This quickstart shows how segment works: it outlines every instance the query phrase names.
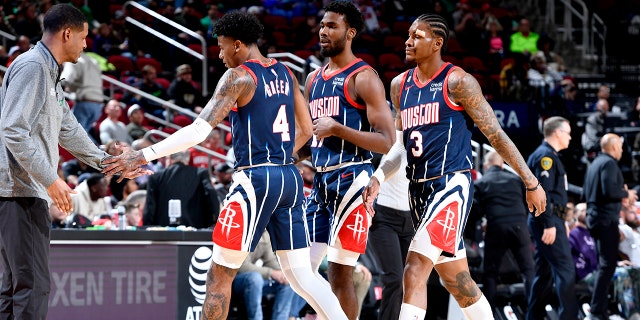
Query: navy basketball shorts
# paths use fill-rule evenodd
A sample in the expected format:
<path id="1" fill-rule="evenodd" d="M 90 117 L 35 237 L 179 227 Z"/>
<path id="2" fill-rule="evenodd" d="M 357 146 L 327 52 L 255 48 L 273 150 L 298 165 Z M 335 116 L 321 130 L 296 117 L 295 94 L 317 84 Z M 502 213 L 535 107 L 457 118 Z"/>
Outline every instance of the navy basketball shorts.
<path id="1" fill-rule="evenodd" d="M 249 252 L 253 252 L 266 228 L 269 232 L 274 250 L 290 250 L 308 247 L 310 243 L 303 207 L 304 203 L 303 182 L 300 174 L 297 168 L 292 165 L 258 166 L 238 171 L 233 174 L 233 183 L 223 205 L 214 229 L 212 237 L 215 244 L 228 249 Z"/>
<path id="2" fill-rule="evenodd" d="M 465 171 L 445 175 L 424 181 L 411 181 L 409 186 L 410 198 L 410 204 L 414 226 L 417 226 L 415 234 L 409 249 L 427 257 L 435 264 L 441 263 L 466 257 L 463 238 L 463 233 L 473 199 L 473 186 L 470 171 Z"/>
<path id="3" fill-rule="evenodd" d="M 372 163 L 362 163 L 348 166 L 327 172 L 319 172 L 315 174 L 313 190 L 307 198 L 307 206 L 306 210 L 307 220 L 312 242 L 326 243 L 331 247 L 361 254 L 365 252 L 371 218 L 363 207 L 362 192 L 368 183 L 373 171 Z"/>

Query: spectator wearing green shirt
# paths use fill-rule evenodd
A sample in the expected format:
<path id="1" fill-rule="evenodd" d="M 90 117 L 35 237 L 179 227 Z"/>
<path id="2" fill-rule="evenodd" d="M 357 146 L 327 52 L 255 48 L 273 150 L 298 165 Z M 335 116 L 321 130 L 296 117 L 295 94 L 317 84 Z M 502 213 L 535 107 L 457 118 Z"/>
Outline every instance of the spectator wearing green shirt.
<path id="1" fill-rule="evenodd" d="M 519 28 L 518 26 L 519 31 L 511 35 L 511 39 L 510 50 L 513 53 L 519 53 L 528 56 L 532 55 L 538 51 L 537 44 L 540 35 L 530 30 L 530 23 L 528 19 L 524 18 L 520 21 Z"/>

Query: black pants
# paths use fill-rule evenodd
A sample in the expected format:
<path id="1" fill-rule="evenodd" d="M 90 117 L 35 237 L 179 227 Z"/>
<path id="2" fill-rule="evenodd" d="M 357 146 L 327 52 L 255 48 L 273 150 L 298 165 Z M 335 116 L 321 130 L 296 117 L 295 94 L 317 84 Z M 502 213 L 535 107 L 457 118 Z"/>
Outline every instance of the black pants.
<path id="1" fill-rule="evenodd" d="M 506 223 L 488 224 L 485 236 L 484 279 L 483 277 L 483 291 L 490 304 L 495 308 L 494 301 L 496 290 L 496 286 L 502 260 L 507 250 L 510 250 L 518 264 L 519 270 L 523 280 L 525 289 L 525 298 L 527 300 L 534 274 L 534 270 L 533 253 L 530 234 L 529 233 L 526 220 L 524 220 L 519 223 Z"/>
<path id="2" fill-rule="evenodd" d="M 406 258 L 409 246 L 413 237 L 414 232 L 411 220 L 410 211 L 402 211 L 375 204 L 375 210 L 376 214 L 373 218 L 372 225 L 369 232 L 369 240 L 370 245 L 382 271 L 381 279 L 383 284 L 382 301 L 381 299 L 379 319 L 397 319 L 399 315 L 403 294 L 403 275 Z"/>
<path id="3" fill-rule="evenodd" d="M 612 222 L 608 223 L 599 223 L 588 230 L 595 240 L 596 248 L 598 255 L 598 264 L 597 271 L 591 303 L 591 314 L 603 318 L 607 317 L 607 308 L 609 303 L 608 296 L 609 287 L 617 265 L 617 258 L 619 242 L 619 231 L 617 223 Z"/>
<path id="4" fill-rule="evenodd" d="M 535 264 L 535 273 L 530 292 L 526 319 L 531 320 L 544 319 L 546 314 L 545 307 L 555 288 L 559 304 L 558 309 L 559 320 L 573 320 L 578 319 L 578 302 L 575 293 L 575 267 L 571 253 L 571 249 L 563 220 L 554 215 L 553 219 L 556 230 L 556 235 L 554 243 L 550 245 L 544 244 L 541 239 L 544 231 L 544 227 L 541 220 L 529 215 L 528 224 L 535 246 L 534 258 Z M 553 214 L 548 211 L 542 214 Z"/>
<path id="5" fill-rule="evenodd" d="M 46 320 L 50 287 L 50 279 L 48 262 L 49 252 L 51 219 L 46 201 L 38 198 L 0 198 L 0 253 L 2 257 L 0 267 L 2 274 L 0 286 L 0 320 L 29 320 L 33 319 Z"/>

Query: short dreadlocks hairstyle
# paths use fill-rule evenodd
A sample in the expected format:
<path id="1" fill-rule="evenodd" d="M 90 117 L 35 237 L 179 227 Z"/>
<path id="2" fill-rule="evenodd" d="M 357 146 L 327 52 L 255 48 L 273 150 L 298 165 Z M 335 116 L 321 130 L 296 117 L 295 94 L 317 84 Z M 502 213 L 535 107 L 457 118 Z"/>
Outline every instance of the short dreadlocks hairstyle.
<path id="1" fill-rule="evenodd" d="M 353 28 L 357 31 L 356 35 L 360 34 L 364 27 L 364 22 L 362 14 L 358 8 L 350 1 L 338 0 L 340 1 L 333 1 L 323 8 L 325 12 L 333 12 L 344 16 L 346 22 L 349 28 Z"/>
<path id="2" fill-rule="evenodd" d="M 435 36 L 443 38 L 443 44 L 442 51 L 445 51 L 448 40 L 449 34 L 449 29 L 447 25 L 446 21 L 442 16 L 435 14 L 423 14 L 418 17 L 415 21 L 423 22 L 427 24 L 434 34 Z"/>
<path id="3" fill-rule="evenodd" d="M 214 37 L 221 36 L 230 37 L 234 39 L 239 40 L 246 44 L 257 44 L 258 39 L 262 36 L 264 28 L 256 16 L 249 13 L 238 11 L 233 11 L 224 15 L 213 27 L 212 31 Z"/>

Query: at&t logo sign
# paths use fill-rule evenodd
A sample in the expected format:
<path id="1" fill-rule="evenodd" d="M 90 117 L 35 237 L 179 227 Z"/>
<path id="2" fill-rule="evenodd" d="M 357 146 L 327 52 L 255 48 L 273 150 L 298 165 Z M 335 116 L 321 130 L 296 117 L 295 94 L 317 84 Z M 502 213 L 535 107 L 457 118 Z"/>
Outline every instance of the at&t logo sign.
<path id="1" fill-rule="evenodd" d="M 205 299 L 206 293 L 206 285 L 207 273 L 211 265 L 212 249 L 206 246 L 202 246 L 195 251 L 190 260 L 189 273 L 189 280 L 190 290 L 195 300 L 199 304 L 196 306 L 190 306 L 187 311 L 185 318 L 185 320 L 199 320 L 202 309 L 202 305 Z"/>

